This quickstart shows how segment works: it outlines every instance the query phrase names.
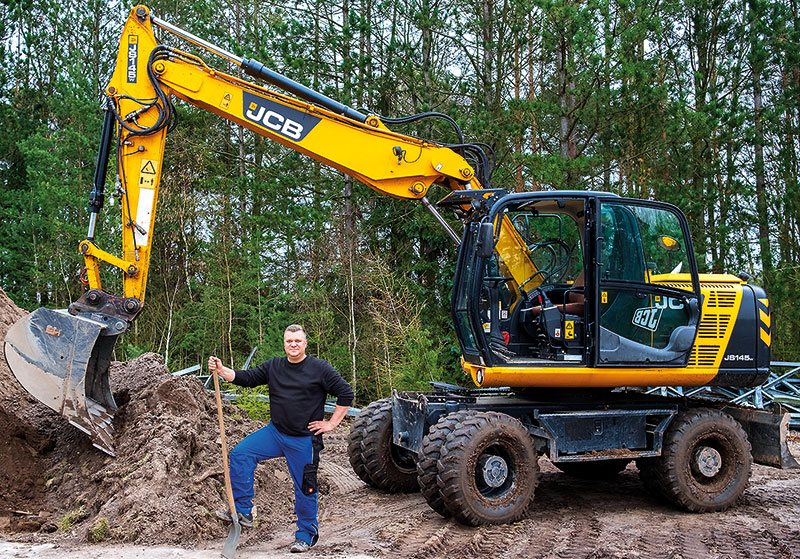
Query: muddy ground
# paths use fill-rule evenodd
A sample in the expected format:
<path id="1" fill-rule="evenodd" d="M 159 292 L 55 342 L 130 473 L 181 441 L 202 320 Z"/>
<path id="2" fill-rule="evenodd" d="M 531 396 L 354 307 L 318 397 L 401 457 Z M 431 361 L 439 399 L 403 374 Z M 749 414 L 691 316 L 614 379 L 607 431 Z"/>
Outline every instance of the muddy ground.
<path id="1" fill-rule="evenodd" d="M 227 529 L 214 518 L 213 510 L 225 507 L 214 399 L 196 379 L 171 377 L 156 354 L 147 354 L 135 360 L 112 365 L 111 380 L 120 409 L 114 422 L 117 457 L 111 458 L 92 447 L 85 436 L 25 393 L 0 359 L 0 545 L 0 557 L 56 559 L 99 558 L 218 558 Z M 542 477 L 528 518 L 512 525 L 468 528 L 436 515 L 419 494 L 389 495 L 365 486 L 350 469 L 346 454 L 347 427 L 326 435 L 321 467 L 320 542 L 308 555 L 314 557 L 393 557 L 470 558 L 474 557 L 619 558 L 800 558 L 800 470 L 782 471 L 754 465 L 751 483 L 739 507 L 722 513 L 697 515 L 680 512 L 645 493 L 633 464 L 613 481 L 584 481 L 562 474 L 544 458 L 540 459 Z M 282 557 L 293 538 L 292 487 L 284 461 L 265 462 L 257 471 L 256 526 L 243 534 L 237 558 Z M 231 445 L 259 426 L 237 408 L 225 404 L 226 427 Z M 13 321 L 23 314 L 0 290 L 0 340 Z M 800 436 L 793 434 L 790 447 L 800 457 Z"/>
<path id="2" fill-rule="evenodd" d="M 681 559 L 800 558 L 800 471 L 781 471 L 755 465 L 750 486 L 738 508 L 721 513 L 696 515 L 680 512 L 645 494 L 633 465 L 613 481 L 600 482 L 577 480 L 557 471 L 546 459 L 541 458 L 542 477 L 529 518 L 509 526 L 467 528 L 437 515 L 428 508 L 420 494 L 388 495 L 365 486 L 348 468 L 344 430 L 326 436 L 326 450 L 323 454 L 322 473 L 330 488 L 321 498 L 320 527 L 322 540 L 308 555 L 312 557 L 375 558 L 402 557 L 425 558 L 658 558 Z M 70 542 L 69 535 L 5 534 L 0 546 L 0 556 L 49 559 L 110 558 L 217 558 L 222 547 L 223 539 L 204 541 L 192 546 L 127 545 L 111 544 L 77 545 Z M 240 559 L 286 557 L 294 528 L 286 498 L 290 497 L 288 481 L 276 489 L 282 520 L 244 531 L 237 555 Z M 272 464 L 260 466 L 278 477 L 285 475 L 285 467 Z M 262 514 L 270 505 L 272 497 L 261 493 L 258 497 Z M 800 455 L 800 441 L 796 434 L 791 446 L 795 455 Z"/>

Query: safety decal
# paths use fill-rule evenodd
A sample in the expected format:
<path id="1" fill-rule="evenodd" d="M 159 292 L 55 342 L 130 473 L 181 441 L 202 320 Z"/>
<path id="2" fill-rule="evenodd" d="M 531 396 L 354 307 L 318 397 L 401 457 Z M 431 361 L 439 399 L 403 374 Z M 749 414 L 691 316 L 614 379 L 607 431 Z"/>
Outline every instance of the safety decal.
<path id="1" fill-rule="evenodd" d="M 561 329 L 559 328 L 555 328 L 554 337 L 559 338 L 561 338 Z"/>
<path id="2" fill-rule="evenodd" d="M 135 228 L 137 232 L 136 240 L 138 244 L 146 245 L 155 204 L 155 195 L 157 168 L 157 161 L 153 160 L 143 159 L 140 168 L 139 192 L 135 224 Z"/>
<path id="3" fill-rule="evenodd" d="M 606 291 L 602 291 L 601 294 L 601 301 L 603 304 L 607 304 L 608 302 L 608 298 L 607 293 Z"/>
<path id="4" fill-rule="evenodd" d="M 220 105 L 221 108 L 226 109 L 228 108 L 232 100 L 232 95 L 229 93 L 225 93 L 221 102 Z"/>
<path id="5" fill-rule="evenodd" d="M 656 307 L 646 307 L 637 309 L 634 313 L 632 323 L 636 326 L 647 330 L 653 332 L 657 330 L 663 310 L 662 308 Z"/>
<path id="6" fill-rule="evenodd" d="M 138 35 L 130 35 L 128 38 L 127 65 L 127 83 L 137 83 L 138 65 Z"/>
<path id="7" fill-rule="evenodd" d="M 758 306 L 760 325 L 760 339 L 769 347 L 771 344 L 771 319 L 768 299 L 764 298 L 759 298 L 757 308 Z"/>
<path id="8" fill-rule="evenodd" d="M 140 168 L 140 175 L 139 186 L 143 188 L 155 189 L 156 168 L 157 163 L 155 160 L 143 159 Z"/>
<path id="9" fill-rule="evenodd" d="M 571 321 L 565 321 L 564 336 L 565 339 L 574 339 L 574 321 L 569 320 Z"/>
<path id="10" fill-rule="evenodd" d="M 301 142 L 307 135 L 321 120 L 320 118 L 296 109 L 243 90 L 243 115 L 249 121 L 259 126 L 295 142 Z"/>

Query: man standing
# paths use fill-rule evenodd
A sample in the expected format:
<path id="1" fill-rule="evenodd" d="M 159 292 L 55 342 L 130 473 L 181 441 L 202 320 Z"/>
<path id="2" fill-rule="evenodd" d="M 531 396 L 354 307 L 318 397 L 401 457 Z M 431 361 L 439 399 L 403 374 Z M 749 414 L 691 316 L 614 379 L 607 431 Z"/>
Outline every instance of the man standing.
<path id="1" fill-rule="evenodd" d="M 307 343 L 305 332 L 301 325 L 289 325 L 284 332 L 284 347 L 287 357 L 274 357 L 254 368 L 246 370 L 233 370 L 224 366 L 218 357 L 209 357 L 209 370 L 215 370 L 225 380 L 241 386 L 252 387 L 266 384 L 269 388 L 271 421 L 269 425 L 249 435 L 234 448 L 230 455 L 230 475 L 233 494 L 240 523 L 244 526 L 252 526 L 252 501 L 254 494 L 254 471 L 259 461 L 285 456 L 294 486 L 297 529 L 290 552 L 305 552 L 318 541 L 318 493 L 317 472 L 320 452 L 323 448 L 322 434 L 331 431 L 341 422 L 354 398 L 354 393 L 348 384 L 328 362 L 305 354 Z M 324 421 L 324 406 L 327 393 L 337 397 L 336 407 L 330 420 Z M 217 515 L 227 521 L 232 521 L 230 512 L 217 511 Z"/>

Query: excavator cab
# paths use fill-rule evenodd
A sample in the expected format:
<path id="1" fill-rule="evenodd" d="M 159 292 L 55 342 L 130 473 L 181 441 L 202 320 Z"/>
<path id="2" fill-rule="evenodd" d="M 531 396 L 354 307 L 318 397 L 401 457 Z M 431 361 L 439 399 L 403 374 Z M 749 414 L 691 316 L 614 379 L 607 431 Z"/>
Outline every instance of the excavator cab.
<path id="1" fill-rule="evenodd" d="M 483 202 L 483 216 L 469 224 L 464 232 L 453 295 L 453 314 L 466 362 L 482 367 L 683 367 L 687 364 L 700 320 L 700 287 L 685 217 L 672 205 L 627 199 L 603 193 L 561 191 L 557 192 L 496 195 Z M 497 232 L 511 229 L 517 238 L 517 243 L 502 242 Z"/>

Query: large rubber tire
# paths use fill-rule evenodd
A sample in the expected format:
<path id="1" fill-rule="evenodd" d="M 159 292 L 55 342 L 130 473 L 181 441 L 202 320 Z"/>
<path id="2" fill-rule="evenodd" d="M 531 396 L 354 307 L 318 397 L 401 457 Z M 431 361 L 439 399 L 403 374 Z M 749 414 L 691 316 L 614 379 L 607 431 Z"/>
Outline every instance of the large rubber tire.
<path id="1" fill-rule="evenodd" d="M 737 502 L 747 487 L 752 464 L 751 447 L 744 430 L 732 417 L 716 409 L 699 408 L 679 413 L 666 432 L 661 457 L 639 461 L 640 473 L 646 485 L 655 486 L 660 494 L 675 505 L 692 512 L 709 512 L 726 510 Z"/>
<path id="2" fill-rule="evenodd" d="M 468 413 L 455 429 L 448 435 L 441 448 L 441 457 L 438 463 L 438 485 L 446 508 L 458 521 L 473 526 L 514 522 L 525 516 L 532 501 L 539 475 L 537 456 L 532 438 L 521 422 L 505 414 L 494 412 L 472 412 Z"/>
<path id="3" fill-rule="evenodd" d="M 423 439 L 417 465 L 418 482 L 422 494 L 431 508 L 445 518 L 449 518 L 451 515 L 446 506 L 437 482 L 438 472 L 438 462 L 440 458 L 442 446 L 446 439 L 471 412 L 465 411 L 459 411 L 441 417 L 437 423 L 431 426 L 429 432 Z"/>
<path id="4" fill-rule="evenodd" d="M 361 449 L 361 445 L 365 432 L 366 417 L 371 413 L 366 411 L 370 406 L 366 406 L 356 418 L 350 429 L 347 448 L 349 461 L 354 471 L 359 478 L 372 487 L 373 483 L 367 471 L 365 461 Z"/>
<path id="5" fill-rule="evenodd" d="M 616 476 L 625 469 L 630 461 L 630 459 L 612 459 L 608 460 L 581 462 L 552 462 L 556 467 L 564 473 L 573 477 L 584 479 L 597 480 L 605 480 L 610 479 Z"/>
<path id="6" fill-rule="evenodd" d="M 372 403 L 362 411 L 351 429 L 348 449 L 351 464 L 359 477 L 371 486 L 392 493 L 419 491 L 417 480 L 416 455 L 392 443 L 392 404 L 390 399 L 383 399 Z"/>

